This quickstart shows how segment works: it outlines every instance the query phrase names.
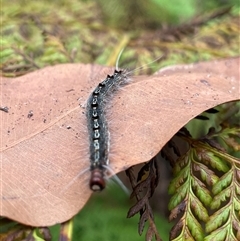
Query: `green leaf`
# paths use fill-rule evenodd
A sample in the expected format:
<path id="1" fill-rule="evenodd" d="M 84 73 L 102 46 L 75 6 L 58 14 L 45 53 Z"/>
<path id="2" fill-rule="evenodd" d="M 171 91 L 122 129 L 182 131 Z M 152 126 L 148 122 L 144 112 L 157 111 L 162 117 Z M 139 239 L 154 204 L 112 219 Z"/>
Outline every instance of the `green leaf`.
<path id="1" fill-rule="evenodd" d="M 190 203 L 191 209 L 197 217 L 201 220 L 205 222 L 207 222 L 209 218 L 207 209 L 203 206 L 201 202 L 197 198 L 193 196 L 192 198 L 191 196 L 191 201 Z"/>
<path id="2" fill-rule="evenodd" d="M 218 230 L 205 237 L 204 241 L 227 241 L 226 237 L 227 233 L 228 230 L 224 229 L 218 229 Z"/>
<path id="3" fill-rule="evenodd" d="M 230 212 L 230 210 L 231 206 L 226 206 L 228 207 L 224 207 L 216 212 L 211 216 L 210 216 L 209 220 L 206 224 L 206 232 L 209 233 L 215 230 L 219 227 L 223 225 L 227 220 L 229 216 Z"/>
<path id="4" fill-rule="evenodd" d="M 205 204 L 203 205 L 209 206 L 212 200 L 212 198 L 210 194 L 210 192 L 206 187 L 202 185 L 201 181 L 196 178 L 192 180 L 192 184 L 195 192 L 196 192 L 197 197 Z"/>
<path id="5" fill-rule="evenodd" d="M 221 177 L 215 185 L 214 185 L 212 190 L 213 194 L 217 194 L 222 191 L 222 190 L 230 185 L 232 181 L 233 175 L 232 169 L 229 171 Z"/>
<path id="6" fill-rule="evenodd" d="M 189 229 L 186 227 L 177 238 L 176 238 L 171 241 L 196 241 L 192 236 Z"/>
<path id="7" fill-rule="evenodd" d="M 235 198 L 233 202 L 234 206 L 234 208 L 238 213 L 240 210 L 240 200 L 238 200 Z M 239 215 L 240 215 L 240 214 L 239 213 Z"/>
<path id="8" fill-rule="evenodd" d="M 213 198 L 213 200 L 210 207 L 212 208 L 210 209 L 216 209 L 220 207 L 221 203 L 225 201 L 231 196 L 232 192 L 232 190 L 230 186 L 229 188 L 225 189 Z"/>
<path id="9" fill-rule="evenodd" d="M 201 226 L 197 220 L 192 214 L 190 211 L 187 215 L 187 225 L 189 228 L 193 237 L 194 237 L 194 240 L 199 241 L 203 240 L 204 236 L 202 227 Z"/>
<path id="10" fill-rule="evenodd" d="M 218 181 L 219 178 L 215 175 L 213 171 L 208 168 L 207 166 L 202 163 L 197 163 L 199 164 L 194 164 L 199 166 L 197 170 L 195 171 L 199 171 L 200 175 L 201 175 L 201 179 L 204 181 L 210 186 L 214 184 Z"/>
<path id="11" fill-rule="evenodd" d="M 39 232 L 37 228 L 35 228 L 32 235 L 34 237 L 34 241 L 44 241 L 44 239 L 39 236 Z"/>
<path id="12" fill-rule="evenodd" d="M 232 230 L 231 230 L 228 232 L 227 233 L 225 240 L 238 241 L 239 241 L 239 235 L 237 239 L 237 236 L 236 238 Z"/>
<path id="13" fill-rule="evenodd" d="M 188 183 L 185 182 L 182 186 L 178 188 L 177 193 L 174 194 L 171 198 L 168 205 L 169 210 L 171 210 L 177 206 L 186 196 L 187 194 L 188 189 L 189 191 L 189 187 Z"/>
<path id="14" fill-rule="evenodd" d="M 189 175 L 190 174 L 189 169 L 187 166 L 186 168 L 182 169 L 177 175 L 176 177 L 172 179 L 171 184 L 169 187 L 169 193 L 172 194 L 176 192 L 181 185 L 183 185 L 183 184 L 186 180 Z"/>
<path id="15" fill-rule="evenodd" d="M 210 152 L 207 152 L 207 155 L 209 159 L 207 160 L 212 167 L 215 168 L 220 171 L 227 172 L 229 170 L 229 166 L 228 166 L 226 161 L 222 159 L 221 159 L 214 154 Z"/>
<path id="16" fill-rule="evenodd" d="M 184 168 L 186 168 L 188 166 L 189 162 L 189 157 L 188 153 L 190 152 L 187 153 L 184 155 L 178 158 L 176 163 L 173 169 L 173 173 L 174 175 Z"/>
<path id="17" fill-rule="evenodd" d="M 186 227 L 182 232 L 177 238 L 172 240 L 173 241 L 196 241 L 191 234 L 189 229 Z"/>

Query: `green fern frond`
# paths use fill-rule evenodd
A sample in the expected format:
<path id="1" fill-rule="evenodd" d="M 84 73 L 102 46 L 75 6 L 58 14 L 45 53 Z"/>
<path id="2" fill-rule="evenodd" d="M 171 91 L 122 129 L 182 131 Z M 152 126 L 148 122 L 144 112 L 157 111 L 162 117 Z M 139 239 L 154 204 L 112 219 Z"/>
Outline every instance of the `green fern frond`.
<path id="1" fill-rule="evenodd" d="M 204 150 L 202 150 L 199 154 L 201 158 L 200 160 L 208 165 L 208 164 L 212 166 L 211 167 L 218 170 L 218 171 L 227 172 L 229 169 L 229 167 L 226 161 L 222 159 L 213 152 L 211 152 L 213 148 L 211 147 L 206 146 L 208 145 L 203 145 Z"/>
<path id="2" fill-rule="evenodd" d="M 231 149 L 235 151 L 239 151 L 240 149 L 240 143 L 237 142 L 236 138 L 240 138 L 240 128 L 238 127 L 223 127 L 222 130 L 216 133 L 215 133 L 210 137 L 215 138 L 217 138 L 222 140 L 228 148 L 229 149 Z"/>
<path id="3" fill-rule="evenodd" d="M 220 229 L 214 232 L 210 235 L 205 238 L 205 241 L 213 241 L 220 240 L 218 241 L 223 240 L 227 240 L 226 238 L 227 234 L 227 230 L 225 229 Z M 234 239 L 229 239 L 232 241 L 234 241 Z M 236 238 L 235 241 L 237 241 Z"/>
<path id="4" fill-rule="evenodd" d="M 174 186 L 173 184 L 169 189 L 169 193 L 171 194 L 175 193 L 180 186 L 182 186 L 182 185 L 186 180 L 189 174 L 189 168 L 190 167 L 186 166 L 181 169 L 181 170 L 177 172 L 176 170 L 173 170 L 174 173 L 176 173 L 176 175 L 174 179 L 171 181 L 174 182 Z"/>
<path id="5" fill-rule="evenodd" d="M 213 174 L 209 168 L 199 161 L 195 148 L 190 148 L 188 152 L 183 156 L 179 158 L 176 164 L 177 167 L 183 166 L 180 162 L 188 163 L 180 171 L 178 167 L 174 170 L 175 176 L 170 185 L 169 190 L 170 193 L 174 194 L 171 199 L 169 203 L 169 207 L 172 211 L 170 217 L 175 218 L 181 211 L 183 214 L 183 216 L 172 230 L 171 235 L 174 241 L 177 240 L 193 240 L 198 241 L 203 240 L 204 236 L 204 231 L 200 221 L 207 222 L 209 218 L 208 212 L 206 206 L 210 204 L 212 200 L 210 193 L 206 186 L 210 183 L 215 183 L 218 178 L 214 174 L 212 179 L 207 178 L 206 172 Z M 184 209 L 183 207 L 183 203 L 185 203 Z M 179 170 L 178 174 L 176 170 Z M 201 178 L 202 180 L 198 179 Z"/>
<path id="6" fill-rule="evenodd" d="M 213 171 L 208 168 L 208 167 L 203 164 L 199 162 L 198 163 L 198 164 L 194 166 L 195 171 L 198 171 L 202 180 L 207 183 L 207 185 L 211 186 L 217 182 L 218 178 L 214 173 Z"/>
<path id="7" fill-rule="evenodd" d="M 206 232 L 211 234 L 206 237 L 206 240 L 220 240 L 218 241 L 227 240 L 240 240 L 240 235 L 239 231 L 240 225 L 239 226 L 240 220 L 240 180 L 239 176 L 240 172 L 240 166 L 233 163 L 231 169 L 219 179 L 219 180 L 213 187 L 212 191 L 214 195 L 215 195 L 211 204 L 211 209 L 219 209 L 211 216 L 210 216 L 209 220 L 206 224 Z M 215 237 L 215 239 L 212 238 Z"/>
<path id="8" fill-rule="evenodd" d="M 171 210 L 174 208 L 183 201 L 186 195 L 189 190 L 189 183 L 188 179 L 190 175 L 190 173 L 189 160 L 186 166 L 184 168 L 181 164 L 182 161 L 185 165 L 185 163 L 187 155 L 185 155 L 179 158 L 179 166 L 177 163 L 176 168 L 174 171 L 175 175 L 175 177 L 171 182 L 170 186 L 169 187 L 169 192 L 170 194 L 174 194 L 169 203 L 169 209 Z M 181 166 L 182 166 L 181 169 L 177 168 Z"/>
<path id="9" fill-rule="evenodd" d="M 192 187 L 194 191 L 204 205 L 207 206 L 211 203 L 212 199 L 211 195 L 209 190 L 205 188 L 205 186 L 201 181 L 196 178 L 192 181 Z"/>
<path id="10" fill-rule="evenodd" d="M 178 157 L 180 158 L 178 162 L 177 161 L 174 167 L 173 172 L 174 175 L 178 173 L 179 173 L 179 170 L 180 172 L 183 168 L 184 167 L 189 163 L 188 159 L 188 155 L 183 155 L 182 157 Z"/>
<path id="11" fill-rule="evenodd" d="M 212 232 L 218 228 L 221 227 L 221 229 L 225 229 L 223 227 L 227 225 L 229 216 L 231 212 L 232 204 L 231 206 L 229 202 L 228 205 L 220 209 L 211 216 L 208 223 L 206 225 L 206 230 L 208 233 Z"/>
<path id="12" fill-rule="evenodd" d="M 179 157 L 174 168 L 174 177 L 169 186 L 169 192 L 172 196 L 169 203 L 169 208 L 171 211 L 170 220 L 174 219 L 182 215 L 175 225 L 171 230 L 170 239 L 175 241 L 179 240 L 183 241 L 188 240 L 200 241 L 198 240 L 217 241 L 240 240 L 240 160 L 226 153 L 222 149 L 218 149 L 202 141 L 194 140 L 189 137 L 185 138 L 189 144 L 189 150 L 184 155 Z M 229 133 L 236 134 L 236 130 L 222 129 L 226 132 L 221 136 L 229 136 Z M 213 214 L 209 209 L 215 210 Z"/>
<path id="13" fill-rule="evenodd" d="M 221 203 L 226 201 L 231 197 L 232 193 L 232 192 L 231 188 L 226 188 L 217 195 L 214 198 L 211 204 L 211 208 L 214 209 L 216 209 L 220 207 Z"/>
<path id="14" fill-rule="evenodd" d="M 231 183 L 233 178 L 233 173 L 234 172 L 230 171 L 228 172 L 221 177 L 218 181 L 213 187 L 212 191 L 215 195 L 216 194 L 220 193 L 223 189 L 228 187 Z"/>
<path id="15" fill-rule="evenodd" d="M 198 241 L 203 240 L 204 236 L 203 234 L 203 230 L 199 222 L 195 217 L 192 212 L 189 212 L 187 215 L 186 220 L 187 218 L 187 227 L 190 231 L 191 235 L 194 239 L 194 240 Z"/>
<path id="16" fill-rule="evenodd" d="M 208 221 L 208 217 L 209 218 L 207 209 L 205 208 L 199 199 L 195 198 L 194 199 L 194 195 L 190 201 L 190 205 L 191 209 L 195 214 L 197 218 L 198 216 L 198 219 L 203 221 L 206 222 Z"/>

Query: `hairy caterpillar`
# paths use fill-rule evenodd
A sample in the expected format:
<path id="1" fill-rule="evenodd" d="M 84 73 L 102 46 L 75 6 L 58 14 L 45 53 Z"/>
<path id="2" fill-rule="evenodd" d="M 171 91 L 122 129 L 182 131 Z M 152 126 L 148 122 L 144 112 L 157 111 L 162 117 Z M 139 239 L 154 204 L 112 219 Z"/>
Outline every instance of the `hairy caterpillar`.
<path id="1" fill-rule="evenodd" d="M 92 191 L 99 191 L 105 188 L 104 172 L 106 171 L 109 162 L 108 158 L 109 152 L 109 133 L 107 125 L 107 121 L 105 117 L 105 110 L 107 102 L 112 95 L 122 86 L 126 85 L 129 79 L 126 72 L 122 70 L 115 70 L 112 76 L 108 75 L 105 80 L 98 84 L 98 85 L 92 93 L 89 98 L 87 102 L 87 107 L 86 109 L 87 113 L 88 129 L 90 145 L 90 164 L 91 176 L 89 184 Z"/>
<path id="2" fill-rule="evenodd" d="M 87 108 L 86 108 L 90 146 L 89 145 L 90 153 L 90 167 L 91 175 L 89 184 L 91 190 L 96 191 L 102 191 L 105 187 L 104 172 L 107 170 L 111 170 L 109 166 L 108 167 L 109 162 L 108 158 L 109 154 L 109 142 L 110 134 L 108 130 L 106 117 L 105 116 L 106 105 L 112 95 L 121 87 L 130 82 L 129 74 L 138 69 L 142 69 L 152 63 L 162 58 L 162 55 L 150 63 L 129 72 L 122 70 L 118 70 L 118 62 L 123 49 L 119 55 L 117 61 L 115 70 L 112 76 L 108 75 L 105 80 L 100 83 L 91 94 L 87 102 Z"/>

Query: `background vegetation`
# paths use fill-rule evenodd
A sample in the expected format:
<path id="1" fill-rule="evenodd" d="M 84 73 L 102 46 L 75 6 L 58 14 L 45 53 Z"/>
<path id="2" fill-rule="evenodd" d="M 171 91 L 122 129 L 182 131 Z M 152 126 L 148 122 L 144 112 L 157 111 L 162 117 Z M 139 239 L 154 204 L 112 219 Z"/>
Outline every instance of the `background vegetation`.
<path id="1" fill-rule="evenodd" d="M 207 1 L 193 0 L 146 0 L 134 1 L 124 0 L 98 1 L 84 0 L 35 1 L 17 0 L 13 1 L 1 0 L 1 30 L 0 61 L 1 75 L 9 77 L 19 76 L 43 67 L 63 63 L 93 63 L 114 66 L 118 55 L 121 49 L 125 48 L 119 66 L 131 69 L 144 65 L 162 55 L 162 59 L 143 71 L 151 73 L 160 68 L 171 64 L 190 63 L 198 61 L 239 55 L 239 0 L 225 1 L 212 0 Z M 73 240 L 85 240 L 92 241 L 100 239 L 106 240 L 145 240 L 137 235 L 138 216 L 131 219 L 125 218 L 131 204 L 126 195 L 116 186 L 112 186 L 103 193 L 94 195 L 86 206 L 74 219 Z M 155 215 L 156 223 L 163 240 L 168 240 L 168 234 L 171 226 L 163 216 Z M 59 226 L 51 227 L 54 240 L 58 240 Z M 3 224 L 0 231 L 6 231 Z"/>

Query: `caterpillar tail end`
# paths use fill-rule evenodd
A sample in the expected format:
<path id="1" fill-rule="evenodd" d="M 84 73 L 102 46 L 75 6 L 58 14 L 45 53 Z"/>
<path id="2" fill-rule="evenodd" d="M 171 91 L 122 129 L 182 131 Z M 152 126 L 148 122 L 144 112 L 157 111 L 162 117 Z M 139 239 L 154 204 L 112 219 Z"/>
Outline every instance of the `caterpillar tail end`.
<path id="1" fill-rule="evenodd" d="M 95 169 L 91 171 L 91 176 L 89 184 L 90 185 L 90 189 L 95 192 L 98 191 L 102 191 L 105 187 L 106 186 L 105 181 L 103 175 L 104 177 L 103 171 L 98 168 Z"/>

